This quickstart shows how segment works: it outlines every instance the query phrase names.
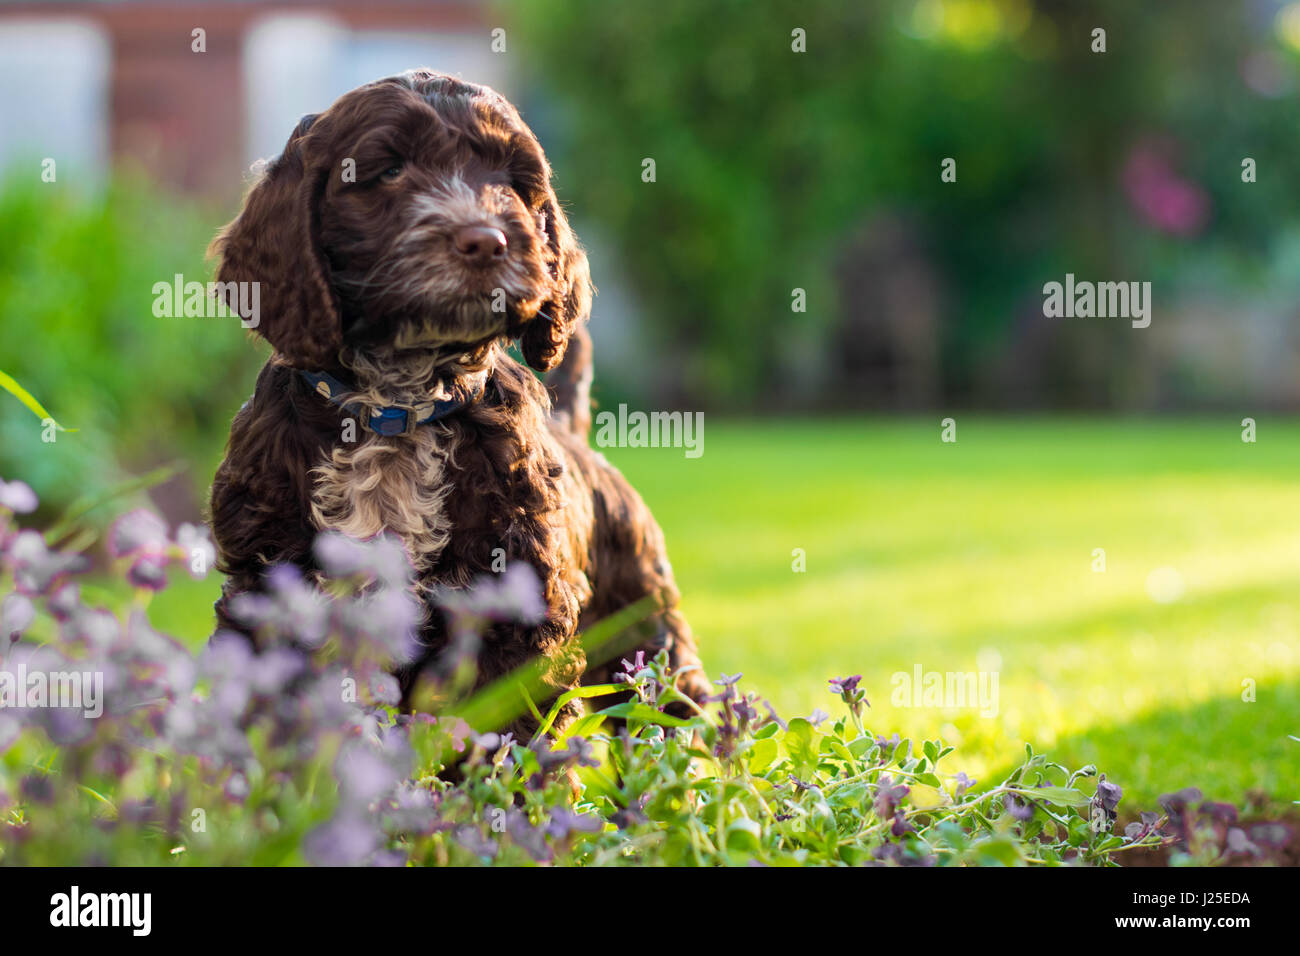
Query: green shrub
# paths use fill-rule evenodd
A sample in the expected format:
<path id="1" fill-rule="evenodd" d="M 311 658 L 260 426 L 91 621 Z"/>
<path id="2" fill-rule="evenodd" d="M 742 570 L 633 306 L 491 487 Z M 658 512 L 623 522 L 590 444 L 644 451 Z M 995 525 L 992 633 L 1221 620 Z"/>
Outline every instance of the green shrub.
<path id="1" fill-rule="evenodd" d="M 94 196 L 77 196 L 62 185 L 13 181 L 0 191 L 0 367 L 37 398 L 60 424 L 77 431 L 58 434 L 54 442 L 42 441 L 42 424 L 9 395 L 0 393 L 0 473 L 22 475 L 42 489 L 47 506 L 65 505 L 76 497 L 101 490 L 128 475 L 177 458 L 189 464 L 190 495 L 201 497 L 220 453 L 231 417 L 247 395 L 260 356 L 234 319 L 155 318 L 153 285 L 179 274 L 206 283 L 210 273 L 203 257 L 220 215 L 131 180 L 118 181 Z"/>

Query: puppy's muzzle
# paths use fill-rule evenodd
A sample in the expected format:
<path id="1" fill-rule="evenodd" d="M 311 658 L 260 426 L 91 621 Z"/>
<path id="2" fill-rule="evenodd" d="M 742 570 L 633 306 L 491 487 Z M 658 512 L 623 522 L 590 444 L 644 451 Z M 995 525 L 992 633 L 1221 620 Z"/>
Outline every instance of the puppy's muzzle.
<path id="1" fill-rule="evenodd" d="M 457 254 L 465 264 L 478 268 L 490 268 L 500 263 L 505 258 L 507 250 L 507 237 L 501 229 L 485 226 L 463 226 L 456 230 L 453 243 Z"/>

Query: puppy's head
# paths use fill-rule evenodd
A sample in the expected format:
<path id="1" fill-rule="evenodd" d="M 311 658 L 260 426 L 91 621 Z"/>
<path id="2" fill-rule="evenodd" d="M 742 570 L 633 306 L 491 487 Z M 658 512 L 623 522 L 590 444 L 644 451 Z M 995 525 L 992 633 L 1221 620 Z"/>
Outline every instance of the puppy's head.
<path id="1" fill-rule="evenodd" d="M 218 235 L 210 251 L 219 256 L 218 282 L 259 282 L 261 332 L 288 364 L 310 369 L 334 366 L 344 345 L 358 351 L 473 348 L 502 336 L 518 337 L 525 360 L 537 370 L 549 370 L 561 360 L 570 334 L 587 317 L 592 299 L 587 261 L 555 198 L 548 164 L 538 142 L 511 104 L 493 90 L 420 69 L 370 84 L 344 95 L 323 113 L 304 118 L 249 193 L 240 215 Z"/>

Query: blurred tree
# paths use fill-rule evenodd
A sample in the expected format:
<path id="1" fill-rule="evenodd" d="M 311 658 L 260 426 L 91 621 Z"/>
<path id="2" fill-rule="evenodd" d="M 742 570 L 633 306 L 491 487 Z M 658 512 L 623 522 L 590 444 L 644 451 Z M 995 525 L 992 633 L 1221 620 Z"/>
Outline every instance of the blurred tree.
<path id="1" fill-rule="evenodd" d="M 1261 259 L 1292 226 L 1286 194 L 1300 168 L 1300 126 L 1294 123 L 1295 49 L 1278 40 L 1280 3 L 1186 0 L 1174 9 L 1114 0 L 888 0 L 879 3 L 721 0 L 532 0 L 515 6 L 536 82 L 568 107 L 553 119 L 552 151 L 563 193 L 580 218 L 599 221 L 614 237 L 677 380 L 664 401 L 806 404 L 843 393 L 834 380 L 857 288 L 843 286 L 853 248 L 873 222 L 913 222 L 945 293 L 933 371 L 941 400 L 995 402 L 1022 362 L 1053 369 L 1010 390 L 1033 401 L 1089 406 L 1120 403 L 1147 350 L 1116 325 L 1101 334 L 1073 323 L 1040 329 L 1042 284 L 1065 274 L 1174 284 L 1204 281 L 1207 258 L 1228 292 L 1264 281 Z M 1239 176 L 1243 156 L 1253 155 L 1269 173 L 1247 187 Z M 794 288 L 807 290 L 807 313 L 790 311 Z M 943 159 L 956 159 L 956 182 L 940 181 Z M 656 160 L 656 181 L 641 180 L 645 158 Z M 1106 52 L 1094 52 L 1093 30 L 1106 29 Z M 795 29 L 805 31 L 806 53 L 793 50 Z"/>

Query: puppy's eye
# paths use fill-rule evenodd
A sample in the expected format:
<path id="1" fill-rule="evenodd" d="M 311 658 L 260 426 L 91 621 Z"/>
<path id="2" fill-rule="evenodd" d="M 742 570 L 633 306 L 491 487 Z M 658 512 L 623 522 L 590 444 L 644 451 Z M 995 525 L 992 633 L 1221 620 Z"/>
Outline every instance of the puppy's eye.
<path id="1" fill-rule="evenodd" d="M 396 181 L 401 175 L 404 170 L 404 163 L 397 162 L 391 165 L 380 174 L 379 178 L 382 182 L 389 183 Z"/>

